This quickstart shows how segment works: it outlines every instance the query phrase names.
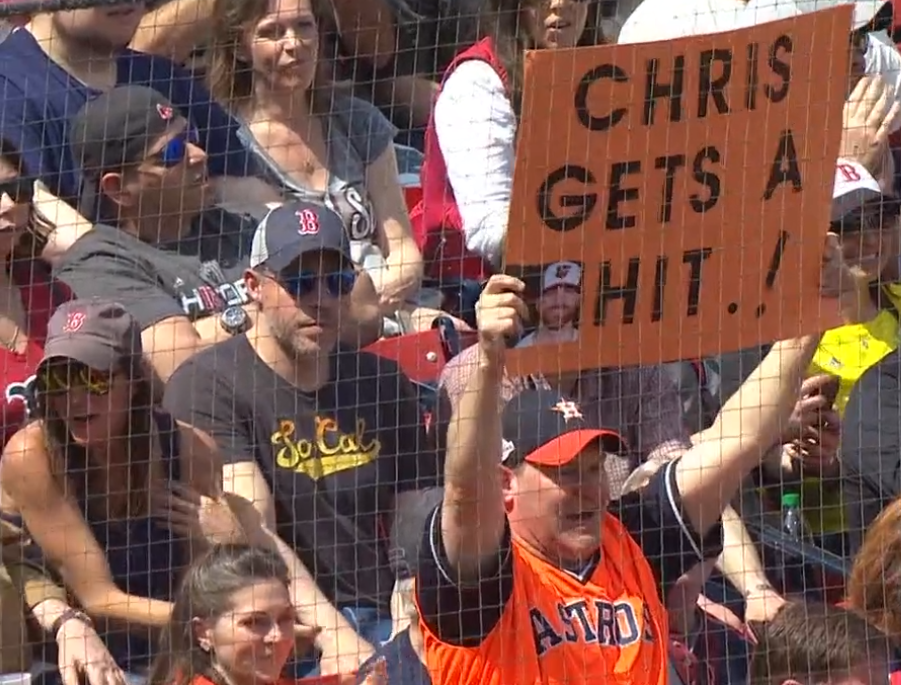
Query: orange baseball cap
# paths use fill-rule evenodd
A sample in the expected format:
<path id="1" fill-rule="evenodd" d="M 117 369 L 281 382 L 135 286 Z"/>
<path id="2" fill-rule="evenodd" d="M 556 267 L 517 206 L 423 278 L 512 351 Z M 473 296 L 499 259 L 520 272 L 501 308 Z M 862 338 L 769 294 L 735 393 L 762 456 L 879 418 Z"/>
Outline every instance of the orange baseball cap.
<path id="1" fill-rule="evenodd" d="M 577 403 L 548 390 L 527 390 L 514 397 L 505 407 L 502 416 L 503 447 L 502 452 L 502 464 L 512 467 L 524 462 L 544 466 L 562 466 L 573 460 L 587 447 L 597 440 L 605 452 L 611 454 L 624 454 L 627 450 L 626 442 L 618 432 L 608 429 L 592 427 L 586 421 Z"/>

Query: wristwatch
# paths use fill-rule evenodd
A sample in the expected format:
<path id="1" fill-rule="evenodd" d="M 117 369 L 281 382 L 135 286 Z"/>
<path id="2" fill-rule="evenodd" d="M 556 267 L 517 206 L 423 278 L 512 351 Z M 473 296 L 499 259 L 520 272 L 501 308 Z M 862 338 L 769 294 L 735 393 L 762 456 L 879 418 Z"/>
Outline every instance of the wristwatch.
<path id="1" fill-rule="evenodd" d="M 224 331 L 231 335 L 237 335 L 246 331 L 250 322 L 248 314 L 241 306 L 234 305 L 228 307 L 220 313 L 220 324 Z"/>

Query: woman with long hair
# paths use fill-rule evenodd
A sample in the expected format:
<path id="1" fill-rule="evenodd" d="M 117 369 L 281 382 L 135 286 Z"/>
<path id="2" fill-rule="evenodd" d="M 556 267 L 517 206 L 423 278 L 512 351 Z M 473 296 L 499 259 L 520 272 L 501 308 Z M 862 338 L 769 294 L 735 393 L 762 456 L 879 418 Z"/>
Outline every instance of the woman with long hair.
<path id="1" fill-rule="evenodd" d="M 297 612 L 292 602 L 289 568 L 278 554 L 261 548 L 232 544 L 216 546 L 194 564 L 186 574 L 175 598 L 171 619 L 162 636 L 159 653 L 150 674 L 149 685 L 258 685 L 277 682 L 294 648 L 297 637 Z M 315 635 L 316 629 L 308 626 L 302 638 L 309 639 Z"/>
<path id="2" fill-rule="evenodd" d="M 76 618 L 88 625 L 98 619 L 98 631 L 117 663 L 126 670 L 140 672 L 150 661 L 153 630 L 168 624 L 176 577 L 187 566 L 196 543 L 214 539 L 207 531 L 218 530 L 227 537 L 239 530 L 229 509 L 218 499 L 222 468 L 209 436 L 177 422 L 157 406 L 155 388 L 144 364 L 140 326 L 119 304 L 100 300 L 66 302 L 50 318 L 44 354 L 36 372 L 35 420 L 16 433 L 7 444 L 0 463 L 0 509 L 6 519 L 17 518 L 78 602 Z"/>
<path id="3" fill-rule="evenodd" d="M 306 594 L 302 587 L 306 575 L 294 553 L 273 534 L 260 524 L 252 507 L 239 507 L 240 517 L 250 540 L 257 545 L 225 544 L 215 546 L 191 566 L 181 583 L 175 599 L 171 619 L 163 632 L 158 656 L 149 675 L 149 685 L 262 685 L 276 682 L 285 671 L 292 653 L 320 645 L 319 638 L 325 633 L 353 635 L 353 628 L 341 619 L 335 624 L 325 612 L 316 613 L 316 607 L 305 604 Z M 339 683 L 354 683 L 354 673 L 331 672 Z M 324 619 L 322 625 L 312 626 L 307 619 L 314 614 Z"/>
<path id="4" fill-rule="evenodd" d="M 587 33 L 599 41 L 594 31 L 586 31 L 590 3 L 585 0 L 486 0 L 471 30 L 472 45 L 458 54 L 445 73 L 425 138 L 425 159 L 422 171 L 423 202 L 410 213 L 426 266 L 426 274 L 438 278 L 481 280 L 500 266 L 510 207 L 516 135 L 521 103 L 524 52 L 530 49 L 575 47 Z"/>
<path id="5" fill-rule="evenodd" d="M 29 174 L 17 149 L 7 139 L 0 139 L 0 258 L 4 264 L 0 271 L 0 381 L 4 391 L 0 397 L 0 416 L 4 444 L 26 419 L 31 408 L 31 394 L 35 370 L 42 356 L 48 321 L 55 308 L 72 297 L 67 288 L 51 279 L 50 267 L 40 259 L 45 235 L 52 229 L 46 217 L 35 207 L 35 178 Z"/>
<path id="6" fill-rule="evenodd" d="M 353 260 L 373 278 L 382 313 L 391 327 L 430 327 L 441 301 L 440 294 L 421 290 L 422 259 L 411 232 L 404 196 L 398 180 L 398 166 L 393 141 L 397 129 L 372 105 L 356 97 L 326 76 L 324 64 L 320 59 L 320 38 L 325 26 L 335 20 L 329 0 L 215 0 L 215 42 L 208 48 L 206 77 L 213 96 L 228 107 L 242 125 L 239 135 L 254 155 L 270 181 L 287 194 L 331 208 L 341 216 L 352 245 Z"/>
<path id="7" fill-rule="evenodd" d="M 4 391 L 0 397 L 0 428 L 4 445 L 24 423 L 33 407 L 34 375 L 43 354 L 48 322 L 54 309 L 71 297 L 68 289 L 52 280 L 50 268 L 40 257 L 48 235 L 55 227 L 35 204 L 35 177 L 29 175 L 18 149 L 6 139 L 0 139 L 0 257 L 3 261 L 0 277 L 0 377 Z M 34 552 L 34 548 L 17 521 L 2 520 L 0 524 L 0 551 L 3 565 L 0 569 L 0 589 L 4 635 L 3 646 L 3 672 L 28 666 L 36 656 L 31 645 L 21 642 L 29 637 L 23 606 L 56 645 L 58 666 L 66 685 L 75 685 L 79 673 L 92 685 L 119 685 L 121 673 L 91 625 L 77 619 L 64 590 L 48 575 Z M 6 658 L 12 651 L 19 656 L 12 660 Z"/>

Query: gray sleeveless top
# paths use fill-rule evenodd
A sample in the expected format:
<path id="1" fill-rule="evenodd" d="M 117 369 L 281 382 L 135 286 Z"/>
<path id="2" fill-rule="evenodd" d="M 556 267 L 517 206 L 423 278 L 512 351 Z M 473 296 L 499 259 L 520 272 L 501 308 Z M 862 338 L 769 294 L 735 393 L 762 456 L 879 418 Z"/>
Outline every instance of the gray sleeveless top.
<path id="1" fill-rule="evenodd" d="M 258 162 L 261 174 L 272 184 L 299 198 L 329 207 L 341 216 L 350 239 L 354 261 L 366 268 L 377 268 L 385 262 L 375 242 L 376 228 L 373 208 L 365 187 L 365 170 L 391 145 L 397 130 L 375 106 L 358 98 L 340 93 L 335 95 L 332 112 L 326 120 L 326 137 L 329 153 L 329 181 L 327 192 L 318 192 L 302 186 L 288 176 L 254 138 L 248 126 L 242 123 L 238 135 L 242 142 Z"/>

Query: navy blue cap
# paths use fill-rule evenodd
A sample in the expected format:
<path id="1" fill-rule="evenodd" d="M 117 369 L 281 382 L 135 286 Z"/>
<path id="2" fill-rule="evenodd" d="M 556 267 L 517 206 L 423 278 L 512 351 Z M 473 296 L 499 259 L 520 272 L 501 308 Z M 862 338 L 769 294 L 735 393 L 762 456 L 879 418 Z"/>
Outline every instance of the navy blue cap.
<path id="1" fill-rule="evenodd" d="M 257 227 L 253 240 L 250 259 L 250 268 L 264 267 L 274 272 L 280 272 L 305 253 L 329 251 L 337 252 L 351 262 L 350 244 L 341 218 L 333 211 L 320 205 L 298 200 L 292 200 L 270 210 Z"/>
<path id="2" fill-rule="evenodd" d="M 545 466 L 561 466 L 571 461 L 593 442 L 598 441 L 607 454 L 624 454 L 627 450 L 625 440 L 615 431 L 593 427 L 586 420 L 577 403 L 546 389 L 531 389 L 518 394 L 507 403 L 502 414 L 502 431 L 503 435 L 502 464 L 512 466 L 525 462 Z"/>

